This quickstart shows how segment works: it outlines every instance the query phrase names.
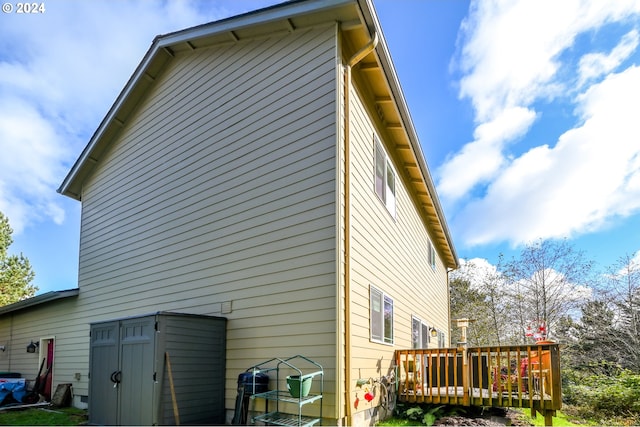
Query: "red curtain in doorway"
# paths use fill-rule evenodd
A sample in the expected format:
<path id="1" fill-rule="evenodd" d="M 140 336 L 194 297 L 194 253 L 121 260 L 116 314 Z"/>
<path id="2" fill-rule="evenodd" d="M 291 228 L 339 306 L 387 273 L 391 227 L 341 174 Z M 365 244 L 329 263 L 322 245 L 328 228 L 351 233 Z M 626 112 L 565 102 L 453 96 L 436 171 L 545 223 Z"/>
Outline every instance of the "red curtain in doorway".
<path id="1" fill-rule="evenodd" d="M 47 342 L 46 371 L 44 371 L 48 373 L 45 380 L 44 395 L 48 402 L 51 400 L 52 376 L 52 369 L 54 357 L 54 340 L 50 338 Z"/>

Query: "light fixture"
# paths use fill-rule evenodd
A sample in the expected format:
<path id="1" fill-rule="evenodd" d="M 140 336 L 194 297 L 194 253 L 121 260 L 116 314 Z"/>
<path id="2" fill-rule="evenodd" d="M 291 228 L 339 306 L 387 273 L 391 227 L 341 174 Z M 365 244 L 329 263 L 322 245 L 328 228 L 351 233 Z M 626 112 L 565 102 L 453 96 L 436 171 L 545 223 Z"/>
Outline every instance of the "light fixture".
<path id="1" fill-rule="evenodd" d="M 35 343 L 34 344 L 33 339 L 29 345 L 28 345 L 26 350 L 28 354 L 29 353 L 35 353 L 37 348 L 39 347 L 39 343 Z"/>
<path id="2" fill-rule="evenodd" d="M 6 349 L 6 346 L 4 345 L 0 345 L 0 349 L 3 353 Z"/>
<path id="3" fill-rule="evenodd" d="M 437 329 L 433 328 L 431 328 L 430 335 L 431 333 L 431 337 L 436 338 L 438 336 L 438 332 Z"/>

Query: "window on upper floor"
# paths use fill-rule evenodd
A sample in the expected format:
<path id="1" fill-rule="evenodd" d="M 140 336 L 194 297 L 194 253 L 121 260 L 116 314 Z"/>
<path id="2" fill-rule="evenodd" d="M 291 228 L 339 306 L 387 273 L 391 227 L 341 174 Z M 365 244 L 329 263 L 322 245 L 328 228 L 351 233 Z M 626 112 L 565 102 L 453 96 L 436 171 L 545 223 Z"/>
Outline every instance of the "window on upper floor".
<path id="1" fill-rule="evenodd" d="M 393 344 L 394 340 L 393 327 L 393 299 L 375 287 L 371 286 L 370 289 L 370 337 L 371 341 L 387 344 Z"/>
<path id="2" fill-rule="evenodd" d="M 434 271 L 436 268 L 436 252 L 434 247 L 430 240 L 428 243 L 428 257 L 429 263 Z"/>
<path id="3" fill-rule="evenodd" d="M 429 327 L 427 323 L 423 321 L 418 317 L 412 316 L 412 348 L 416 349 L 427 348 L 430 340 Z"/>
<path id="4" fill-rule="evenodd" d="M 396 175 L 389 158 L 386 153 L 381 143 L 374 137 L 375 155 L 375 161 L 374 186 L 376 194 L 386 207 L 390 214 L 395 218 L 396 214 Z"/>

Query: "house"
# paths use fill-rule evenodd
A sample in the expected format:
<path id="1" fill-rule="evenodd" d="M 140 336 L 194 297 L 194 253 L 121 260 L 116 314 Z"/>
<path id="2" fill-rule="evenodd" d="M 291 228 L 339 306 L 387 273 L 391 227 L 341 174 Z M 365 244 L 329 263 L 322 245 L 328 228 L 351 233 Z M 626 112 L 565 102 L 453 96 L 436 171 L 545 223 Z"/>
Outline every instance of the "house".
<path id="1" fill-rule="evenodd" d="M 448 272 L 458 266 L 455 249 L 371 0 L 307 0 L 290 2 L 154 38 L 151 47 L 60 186 L 59 193 L 82 202 L 78 294 L 73 299 L 73 308 L 59 318 L 49 333 L 56 338 L 53 384 L 72 382 L 76 406 L 88 401 L 89 333 L 91 323 L 160 311 L 219 316 L 227 318 L 225 400 L 228 421 L 232 418 L 238 375 L 262 360 L 301 354 L 324 366 L 323 417 L 334 423 L 368 424 L 373 403 L 363 401 L 358 379 L 383 376 L 392 370 L 395 348 L 448 346 L 450 339 Z M 34 375 L 38 367 L 35 357 L 32 365 L 19 368 Z M 40 338 L 33 329 L 20 340 Z M 7 367 L 0 353 L 0 370 Z"/>
<path id="2" fill-rule="evenodd" d="M 73 347 L 83 343 L 87 336 L 77 336 L 73 327 L 69 328 L 69 319 L 73 319 L 72 313 L 75 312 L 79 288 L 48 292 L 0 308 L 0 373 L 17 373 L 34 382 L 39 373 L 45 378 L 53 379 L 54 371 L 73 370 L 77 367 L 76 360 L 67 357 L 59 360 L 57 358 L 61 353 L 56 343 L 62 342 L 64 346 Z M 49 400 L 54 390 L 51 381 L 43 381 L 43 393 Z M 56 385 L 62 383 L 68 383 L 72 381 L 57 381 Z"/>

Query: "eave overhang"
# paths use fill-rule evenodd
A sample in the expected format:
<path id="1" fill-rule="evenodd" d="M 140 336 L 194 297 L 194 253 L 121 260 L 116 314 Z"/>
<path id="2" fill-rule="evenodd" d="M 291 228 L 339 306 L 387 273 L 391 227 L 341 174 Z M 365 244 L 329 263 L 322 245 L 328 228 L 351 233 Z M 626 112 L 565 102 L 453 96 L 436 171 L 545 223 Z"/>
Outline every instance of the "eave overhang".
<path id="1" fill-rule="evenodd" d="M 421 146 L 384 37 L 382 29 L 371 0 L 358 0 L 363 17 L 370 33 L 376 32 L 380 40 L 373 54 L 361 61 L 358 71 L 365 75 L 376 110 L 391 140 L 394 144 L 397 166 L 403 169 L 412 185 L 413 195 L 422 212 L 424 220 L 434 239 L 434 245 L 443 258 L 445 265 L 448 269 L 455 269 L 459 267 L 458 259 L 445 216 L 436 191 L 434 183 L 422 151 Z"/>
<path id="2" fill-rule="evenodd" d="M 412 195 L 421 209 L 424 220 L 434 239 L 434 245 L 441 255 L 448 269 L 458 268 L 458 260 L 448 227 L 403 94 L 379 23 L 370 0 L 298 0 L 280 4 L 267 8 L 157 37 L 81 154 L 60 186 L 57 192 L 81 201 L 83 183 L 125 125 L 141 99 L 172 60 L 184 53 L 217 45 L 233 43 L 280 33 L 284 34 L 333 22 L 339 23 L 345 43 L 357 49 L 367 43 L 375 31 L 381 40 L 374 51 L 360 62 L 354 71 L 370 90 L 373 103 L 395 149 L 394 158 L 404 170 L 412 187 Z"/>

